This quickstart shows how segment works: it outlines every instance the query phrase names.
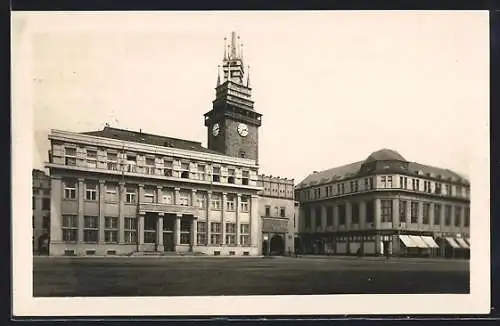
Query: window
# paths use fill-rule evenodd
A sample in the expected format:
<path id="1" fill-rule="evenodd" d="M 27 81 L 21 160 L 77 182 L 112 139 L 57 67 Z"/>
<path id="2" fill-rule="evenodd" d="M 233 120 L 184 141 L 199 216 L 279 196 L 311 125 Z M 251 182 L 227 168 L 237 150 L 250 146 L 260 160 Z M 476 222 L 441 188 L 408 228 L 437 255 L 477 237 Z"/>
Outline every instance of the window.
<path id="1" fill-rule="evenodd" d="M 441 213 L 441 204 L 434 204 L 434 225 L 440 225 Z"/>
<path id="2" fill-rule="evenodd" d="M 173 173 L 172 166 L 173 168 L 173 162 L 172 160 L 164 159 L 164 175 L 168 177 L 172 177 Z"/>
<path id="3" fill-rule="evenodd" d="M 46 230 L 50 229 L 50 216 L 46 216 L 48 215 L 44 216 L 43 215 L 42 228 Z"/>
<path id="4" fill-rule="evenodd" d="M 126 158 L 127 162 L 127 166 L 126 171 L 129 172 L 136 172 L 137 168 L 136 170 L 137 157 L 134 155 L 127 155 Z"/>
<path id="5" fill-rule="evenodd" d="M 128 187 L 126 189 L 126 203 L 136 203 L 136 196 L 137 198 L 136 192 L 136 188 Z"/>
<path id="6" fill-rule="evenodd" d="M 426 192 L 431 193 L 432 191 L 431 186 L 431 182 L 429 181 L 424 181 L 424 192 Z"/>
<path id="7" fill-rule="evenodd" d="M 373 223 L 374 219 L 374 205 L 373 201 L 367 201 L 366 204 L 366 222 L 369 223 Z"/>
<path id="8" fill-rule="evenodd" d="M 226 232 L 225 239 L 225 243 L 227 244 L 232 245 L 236 244 L 236 224 L 234 223 L 226 223 L 225 226 Z"/>
<path id="9" fill-rule="evenodd" d="M 228 169 L 228 183 L 233 184 L 235 183 L 235 169 Z"/>
<path id="10" fill-rule="evenodd" d="M 418 223 L 418 217 L 419 211 L 418 207 L 419 203 L 417 202 L 411 202 L 411 213 L 410 217 L 411 219 L 411 223 Z"/>
<path id="11" fill-rule="evenodd" d="M 181 219 L 181 228 L 180 233 L 181 231 L 180 238 L 180 244 L 184 244 L 184 245 L 192 243 L 191 242 L 191 221 L 187 220 Z"/>
<path id="12" fill-rule="evenodd" d="M 155 158 L 151 157 L 146 157 L 145 162 L 145 173 L 148 174 L 154 175 L 155 173 Z"/>
<path id="13" fill-rule="evenodd" d="M 250 227 L 249 229 L 249 224 L 240 224 L 240 245 L 245 246 L 249 246 L 250 244 L 250 238 L 249 233 Z"/>
<path id="14" fill-rule="evenodd" d="M 401 176 L 400 179 L 400 188 L 405 189 L 407 189 L 407 177 L 405 177 Z"/>
<path id="15" fill-rule="evenodd" d="M 242 196 L 241 199 L 241 211 L 244 212 L 248 212 L 249 210 L 249 204 L 248 197 L 244 196 Z"/>
<path id="16" fill-rule="evenodd" d="M 217 222 L 211 222 L 211 244 L 215 244 L 220 245 L 222 241 L 221 240 L 221 223 Z"/>
<path id="17" fill-rule="evenodd" d="M 197 193 L 197 207 L 200 209 L 205 209 L 206 207 L 206 197 L 205 193 Z"/>
<path id="18" fill-rule="evenodd" d="M 155 193 L 154 195 L 155 190 L 154 189 L 150 189 L 146 188 L 144 190 L 144 195 L 142 200 L 146 203 L 154 203 L 155 201 Z"/>
<path id="19" fill-rule="evenodd" d="M 452 194 L 452 190 L 451 185 L 447 184 L 445 186 L 445 191 L 446 195 L 447 195 L 451 196 Z"/>
<path id="20" fill-rule="evenodd" d="M 429 224 L 430 212 L 430 204 L 428 203 L 423 203 L 423 215 L 422 224 Z"/>
<path id="21" fill-rule="evenodd" d="M 63 215 L 62 228 L 62 235 L 63 241 L 68 242 L 76 242 L 78 239 L 78 217 L 75 215 Z"/>
<path id="22" fill-rule="evenodd" d="M 240 158 L 245 158 L 246 156 L 246 155 L 245 151 L 240 151 L 239 154 L 240 154 Z"/>
<path id="23" fill-rule="evenodd" d="M 339 225 L 345 225 L 346 223 L 346 206 L 344 205 L 339 205 L 338 208 L 338 220 Z"/>
<path id="24" fill-rule="evenodd" d="M 445 226 L 451 226 L 451 205 L 445 205 Z"/>
<path id="25" fill-rule="evenodd" d="M 205 222 L 197 222 L 197 244 L 207 244 L 207 223 Z"/>
<path id="26" fill-rule="evenodd" d="M 198 175 L 199 180 L 205 181 L 204 180 L 206 179 L 205 175 L 206 169 L 205 165 L 200 164 L 199 163 L 197 167 Z"/>
<path id="27" fill-rule="evenodd" d="M 462 207 L 460 206 L 455 206 L 455 211 L 454 226 L 456 227 L 460 227 L 461 223 Z"/>
<path id="28" fill-rule="evenodd" d="M 227 195 L 226 202 L 226 209 L 229 211 L 234 211 L 235 209 L 236 204 L 235 206 L 236 197 L 233 195 Z"/>
<path id="29" fill-rule="evenodd" d="M 89 242 L 93 243 L 98 242 L 99 238 L 99 220 L 98 216 L 84 216 L 84 242 Z"/>
<path id="30" fill-rule="evenodd" d="M 213 167 L 212 177 L 212 181 L 215 182 L 220 182 L 220 167 Z"/>
<path id="31" fill-rule="evenodd" d="M 442 194 L 442 184 L 437 182 L 435 182 L 435 191 L 433 191 L 437 194 Z"/>
<path id="32" fill-rule="evenodd" d="M 285 216 L 285 207 L 281 207 L 280 210 L 280 217 L 284 218 Z"/>
<path id="33" fill-rule="evenodd" d="M 358 180 L 355 180 L 351 182 L 351 191 L 353 192 L 357 192 L 358 190 L 358 185 L 359 187 Z"/>
<path id="34" fill-rule="evenodd" d="M 304 223 L 304 227 L 306 228 L 310 228 L 311 226 L 311 216 L 310 211 L 307 207 L 305 210 Z"/>
<path id="35" fill-rule="evenodd" d="M 117 162 L 118 158 L 117 157 L 117 153 L 112 153 L 108 152 L 107 155 L 107 169 L 110 170 L 118 170 L 118 166 Z"/>
<path id="36" fill-rule="evenodd" d="M 189 178 L 189 173 L 190 165 L 189 163 L 185 163 L 181 162 L 181 178 Z"/>
<path id="37" fill-rule="evenodd" d="M 357 203 L 352 203 L 351 208 L 351 212 L 352 224 L 359 224 L 359 204 Z"/>
<path id="38" fill-rule="evenodd" d="M 144 243 L 156 243 L 157 237 L 157 219 L 155 216 L 145 215 L 144 218 Z"/>
<path id="39" fill-rule="evenodd" d="M 219 194 L 213 194 L 211 198 L 211 209 L 214 210 L 220 210 L 221 208 L 221 195 Z"/>
<path id="40" fill-rule="evenodd" d="M 266 217 L 270 217 L 270 206 L 266 206 L 265 209 L 265 215 Z"/>
<path id="41" fill-rule="evenodd" d="M 89 201 L 96 201 L 97 199 L 97 185 L 94 183 L 88 183 L 90 184 L 86 184 L 86 195 L 85 199 Z"/>
<path id="42" fill-rule="evenodd" d="M 126 243 L 135 243 L 137 242 L 136 238 L 137 222 L 136 217 L 124 217 L 124 237 L 123 241 Z"/>
<path id="43" fill-rule="evenodd" d="M 155 158 L 150 157 L 146 157 L 146 158 L 145 162 L 147 166 L 155 166 Z"/>
<path id="44" fill-rule="evenodd" d="M 113 184 L 106 184 L 106 188 L 105 199 L 107 202 L 117 202 L 118 200 L 118 198 L 117 185 Z"/>
<path id="45" fill-rule="evenodd" d="M 331 206 L 327 206 L 327 226 L 332 226 L 334 223 L 333 211 L 333 207 Z"/>
<path id="46" fill-rule="evenodd" d="M 326 185 L 325 190 L 326 197 L 329 197 L 330 196 L 329 191 L 328 185 L 327 187 Z"/>
<path id="47" fill-rule="evenodd" d="M 32 209 L 35 210 L 36 208 L 36 198 L 34 197 L 32 197 Z"/>
<path id="48" fill-rule="evenodd" d="M 243 171 L 242 174 L 242 184 L 244 185 L 248 185 L 249 183 L 249 171 Z"/>
<path id="49" fill-rule="evenodd" d="M 382 188 L 386 188 L 387 187 L 386 176 L 381 176 L 381 186 Z"/>
<path id="50" fill-rule="evenodd" d="M 399 203 L 399 210 L 400 222 L 404 223 L 406 222 L 407 214 L 407 201 L 404 200 L 400 200 Z"/>
<path id="51" fill-rule="evenodd" d="M 470 209 L 471 208 L 467 207 L 465 209 L 464 223 L 464 227 L 469 227 L 470 225 Z"/>
<path id="52" fill-rule="evenodd" d="M 91 150 L 87 149 L 87 167 L 92 168 L 96 168 L 97 166 L 97 151 L 95 150 Z"/>
<path id="53" fill-rule="evenodd" d="M 321 227 L 322 223 L 322 217 L 321 210 L 322 210 L 320 206 L 316 206 L 315 209 L 315 226 L 316 228 Z"/>
<path id="54" fill-rule="evenodd" d="M 188 193 L 184 192 L 180 192 L 179 195 L 179 201 L 178 205 L 183 206 L 190 206 L 190 199 L 189 201 L 190 195 Z"/>
<path id="55" fill-rule="evenodd" d="M 418 191 L 419 189 L 419 180 L 417 179 L 412 179 L 412 189 Z"/>
<path id="56" fill-rule="evenodd" d="M 392 200 L 381 200 L 381 221 L 387 223 L 392 222 L 393 213 Z"/>
<path id="57" fill-rule="evenodd" d="M 387 188 L 391 188 L 393 187 L 392 176 L 387 176 Z"/>
<path id="58" fill-rule="evenodd" d="M 50 210 L 50 198 L 43 198 L 42 201 L 42 210 Z"/>
<path id="59" fill-rule="evenodd" d="M 67 199 L 76 199 L 76 182 L 74 181 L 69 181 L 69 180 L 64 182 L 64 198 Z"/>
<path id="60" fill-rule="evenodd" d="M 117 243 L 118 241 L 118 217 L 114 217 L 106 216 L 105 219 L 105 231 L 104 229 L 105 242 L 110 243 Z"/>
<path id="61" fill-rule="evenodd" d="M 76 164 L 76 148 L 70 148 L 66 147 L 65 150 L 65 164 L 68 165 L 75 166 Z"/>

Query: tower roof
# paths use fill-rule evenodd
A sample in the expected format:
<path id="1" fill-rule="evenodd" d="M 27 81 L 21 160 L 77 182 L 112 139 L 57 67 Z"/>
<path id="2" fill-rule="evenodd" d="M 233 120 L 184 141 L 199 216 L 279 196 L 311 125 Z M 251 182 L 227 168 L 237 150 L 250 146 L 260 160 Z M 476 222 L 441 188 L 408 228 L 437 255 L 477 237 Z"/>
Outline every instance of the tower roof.
<path id="1" fill-rule="evenodd" d="M 402 161 L 406 161 L 406 159 L 396 151 L 391 149 L 387 149 L 385 148 L 374 152 L 369 155 L 365 162 L 382 161 L 388 161 L 393 160 Z"/>

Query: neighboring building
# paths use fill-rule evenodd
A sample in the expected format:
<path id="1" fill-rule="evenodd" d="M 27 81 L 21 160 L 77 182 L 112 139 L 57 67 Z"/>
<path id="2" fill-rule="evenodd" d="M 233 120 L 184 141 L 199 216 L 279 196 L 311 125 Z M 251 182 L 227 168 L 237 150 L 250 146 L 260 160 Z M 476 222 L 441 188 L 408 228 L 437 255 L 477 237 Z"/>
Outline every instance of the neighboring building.
<path id="1" fill-rule="evenodd" d="M 295 216 L 294 187 L 294 180 L 271 176 L 259 175 L 258 181 L 258 185 L 264 189 L 260 192 L 260 215 L 262 218 L 262 226 L 263 242 L 262 246 L 264 255 L 274 254 L 275 255 L 288 255 L 294 252 Z"/>
<path id="2" fill-rule="evenodd" d="M 261 124 L 261 115 L 254 110 L 248 74 L 245 70 L 240 45 L 233 31 L 230 43 L 224 53 L 222 69 L 223 76 L 218 75 L 215 99 L 212 110 L 204 115 L 208 136 L 208 149 L 197 142 L 107 127 L 102 130 L 80 133 L 52 130 L 49 135 L 51 146 L 48 166 L 52 178 L 51 233 L 50 255 L 106 255 L 152 252 L 195 252 L 213 255 L 262 255 L 262 224 L 259 193 L 262 189 L 258 185 L 258 129 Z M 286 197 L 293 197 L 293 181 L 288 181 Z M 288 204 L 279 202 L 280 207 Z"/>
<path id="3" fill-rule="evenodd" d="M 48 246 L 50 227 L 50 191 L 51 187 L 50 182 L 50 177 L 44 172 L 33 168 L 32 175 L 32 224 L 33 230 L 32 239 L 33 249 L 34 253 L 44 254 L 48 254 Z"/>
<path id="4" fill-rule="evenodd" d="M 469 246 L 470 204 L 470 185 L 467 179 L 452 171 L 408 161 L 395 151 L 387 149 L 383 149 L 370 154 L 366 160 L 311 174 L 296 186 L 296 200 L 300 201 L 300 221 L 299 232 L 301 240 L 301 251 L 306 253 L 353 254 L 376 255 L 425 255 L 460 256 L 467 255 Z"/>

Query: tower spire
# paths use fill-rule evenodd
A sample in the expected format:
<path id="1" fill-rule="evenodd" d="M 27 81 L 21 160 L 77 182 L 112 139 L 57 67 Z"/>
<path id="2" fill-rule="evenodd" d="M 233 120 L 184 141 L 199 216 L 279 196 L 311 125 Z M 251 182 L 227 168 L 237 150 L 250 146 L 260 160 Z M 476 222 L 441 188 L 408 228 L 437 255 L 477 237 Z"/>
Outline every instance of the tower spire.
<path id="1" fill-rule="evenodd" d="M 218 72 L 217 81 L 217 85 L 216 85 L 217 87 L 220 86 L 220 65 L 218 65 L 218 70 L 217 68 Z"/>
<path id="2" fill-rule="evenodd" d="M 250 88 L 250 66 L 247 66 L 247 76 L 246 87 L 249 88 Z"/>
<path id="3" fill-rule="evenodd" d="M 235 59 L 237 58 L 236 47 L 236 33 L 233 31 L 231 34 L 231 48 L 230 59 Z"/>
<path id="4" fill-rule="evenodd" d="M 227 58 L 227 46 L 228 48 L 227 41 L 227 37 L 224 37 L 224 53 L 223 60 L 226 60 Z"/>

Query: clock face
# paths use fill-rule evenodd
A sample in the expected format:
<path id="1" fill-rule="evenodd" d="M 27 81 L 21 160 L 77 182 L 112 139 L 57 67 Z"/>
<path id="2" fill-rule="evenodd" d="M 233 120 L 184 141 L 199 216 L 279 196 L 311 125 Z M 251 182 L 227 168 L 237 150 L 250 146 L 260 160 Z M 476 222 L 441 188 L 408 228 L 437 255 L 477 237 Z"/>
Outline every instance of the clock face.
<path id="1" fill-rule="evenodd" d="M 215 137 L 216 136 L 219 134 L 220 128 L 219 124 L 217 123 L 215 123 L 212 128 L 212 133 Z"/>
<path id="2" fill-rule="evenodd" d="M 240 136 L 244 137 L 248 135 L 248 126 L 246 124 L 240 123 L 237 128 L 237 130 L 240 135 Z"/>

